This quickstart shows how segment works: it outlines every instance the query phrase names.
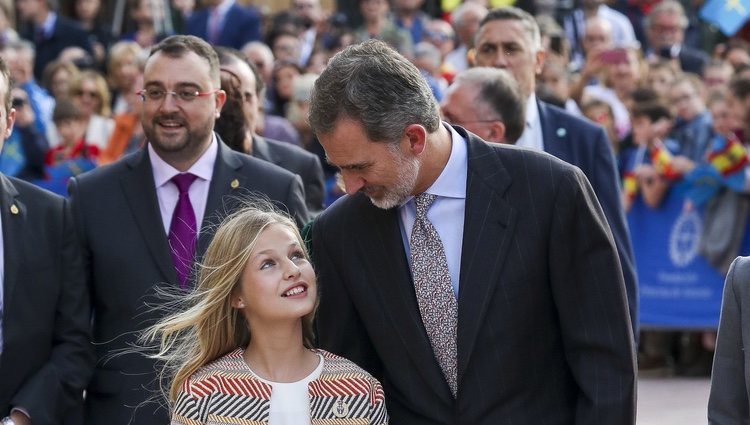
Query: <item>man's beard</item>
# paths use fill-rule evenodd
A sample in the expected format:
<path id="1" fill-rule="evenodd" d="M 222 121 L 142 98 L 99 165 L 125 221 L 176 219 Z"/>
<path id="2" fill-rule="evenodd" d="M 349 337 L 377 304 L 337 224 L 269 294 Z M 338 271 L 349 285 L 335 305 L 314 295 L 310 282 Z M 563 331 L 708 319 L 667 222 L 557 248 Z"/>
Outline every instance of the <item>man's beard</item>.
<path id="1" fill-rule="evenodd" d="M 418 175 L 419 169 L 419 162 L 417 158 L 408 158 L 400 154 L 400 152 L 394 152 L 394 159 L 397 164 L 398 175 L 396 183 L 391 187 L 385 189 L 383 195 L 376 199 L 368 196 L 373 204 L 377 207 L 383 209 L 388 209 L 401 205 L 411 194 L 414 189 Z"/>

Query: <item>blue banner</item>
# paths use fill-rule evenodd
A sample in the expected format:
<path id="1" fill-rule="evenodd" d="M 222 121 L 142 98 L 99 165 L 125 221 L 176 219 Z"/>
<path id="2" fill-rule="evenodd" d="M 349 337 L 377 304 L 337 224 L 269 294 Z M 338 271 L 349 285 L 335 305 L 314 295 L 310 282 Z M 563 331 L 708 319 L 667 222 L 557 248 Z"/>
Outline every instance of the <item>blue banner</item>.
<path id="1" fill-rule="evenodd" d="M 703 227 L 704 207 L 685 208 L 685 193 L 674 187 L 668 192 L 659 208 L 653 209 L 645 205 L 639 195 L 627 216 L 632 239 L 639 282 L 640 302 L 640 324 L 646 328 L 716 328 L 718 324 L 723 290 L 724 276 L 710 266 L 697 250 Z M 750 251 L 750 238 L 746 228 L 739 252 L 747 255 Z"/>
<path id="2" fill-rule="evenodd" d="M 49 166 L 45 167 L 46 178 L 43 180 L 37 180 L 33 182 L 36 185 L 53 192 L 62 196 L 67 197 L 67 184 L 70 177 L 76 176 L 87 171 L 94 169 L 96 165 L 92 160 L 85 158 L 77 158 L 64 161 L 54 166 Z"/>

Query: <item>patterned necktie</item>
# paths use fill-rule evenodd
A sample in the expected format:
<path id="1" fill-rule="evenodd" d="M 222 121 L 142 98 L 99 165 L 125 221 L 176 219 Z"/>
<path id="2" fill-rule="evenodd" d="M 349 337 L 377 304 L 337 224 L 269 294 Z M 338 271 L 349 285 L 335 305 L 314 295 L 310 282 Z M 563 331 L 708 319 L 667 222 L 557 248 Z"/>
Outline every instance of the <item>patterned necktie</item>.
<path id="1" fill-rule="evenodd" d="M 416 217 L 410 241 L 413 280 L 420 313 L 435 356 L 455 398 L 457 389 L 457 302 L 453 291 L 444 248 L 437 231 L 425 215 L 437 195 L 423 193 L 415 196 Z"/>
<path id="2" fill-rule="evenodd" d="M 169 233 L 169 241 L 171 250 L 171 254 L 177 273 L 181 288 L 185 288 L 188 275 L 189 275 L 195 250 L 196 237 L 197 233 L 196 218 L 189 196 L 189 189 L 191 185 L 198 176 L 188 173 L 183 173 L 174 176 L 171 180 L 177 187 L 179 191 L 179 198 L 173 213 Z"/>

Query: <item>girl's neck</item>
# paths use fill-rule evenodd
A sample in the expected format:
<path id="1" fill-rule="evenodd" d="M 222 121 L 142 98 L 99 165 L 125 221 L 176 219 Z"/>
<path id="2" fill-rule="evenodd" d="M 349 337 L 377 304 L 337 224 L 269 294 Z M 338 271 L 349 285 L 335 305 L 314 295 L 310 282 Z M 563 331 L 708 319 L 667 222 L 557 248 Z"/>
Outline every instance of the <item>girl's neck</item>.
<path id="1" fill-rule="evenodd" d="M 301 323 L 296 326 L 266 328 L 262 331 L 251 329 L 251 340 L 243 355 L 246 362 L 253 371 L 262 378 L 274 382 L 295 382 L 307 377 L 319 364 L 319 356 L 304 346 L 302 334 Z"/>

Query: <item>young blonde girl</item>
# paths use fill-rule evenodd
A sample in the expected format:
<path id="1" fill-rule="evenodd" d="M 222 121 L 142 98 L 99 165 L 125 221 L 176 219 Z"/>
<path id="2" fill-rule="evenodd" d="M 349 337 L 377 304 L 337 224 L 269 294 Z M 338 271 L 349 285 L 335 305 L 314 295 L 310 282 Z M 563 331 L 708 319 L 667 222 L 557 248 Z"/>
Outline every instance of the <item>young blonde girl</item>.
<path id="1" fill-rule="evenodd" d="M 172 413 L 172 424 L 236 423 L 239 418 L 244 423 L 273 424 L 388 424 L 383 392 L 379 382 L 352 362 L 322 350 L 314 349 L 312 322 L 317 305 L 316 279 L 301 237 L 293 221 L 267 205 L 242 207 L 227 217 L 219 227 L 198 269 L 197 288 L 187 296 L 187 307 L 162 319 L 143 335 L 144 342 L 158 341 L 160 349 L 154 357 L 165 362 L 161 382 L 169 382 L 167 391 Z"/>

